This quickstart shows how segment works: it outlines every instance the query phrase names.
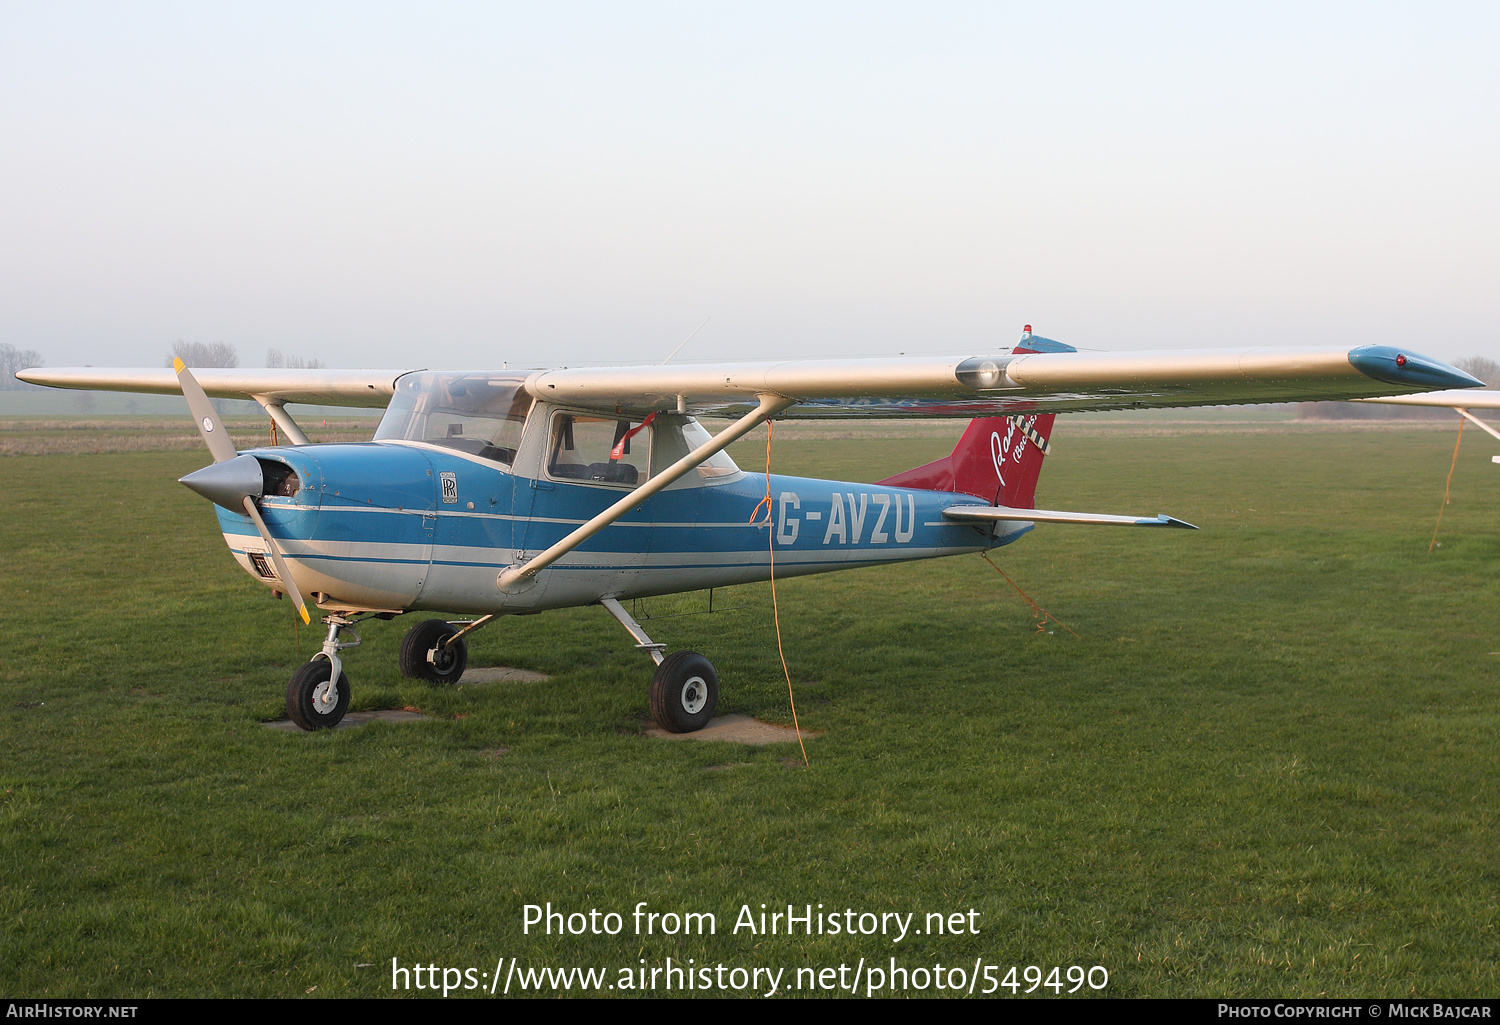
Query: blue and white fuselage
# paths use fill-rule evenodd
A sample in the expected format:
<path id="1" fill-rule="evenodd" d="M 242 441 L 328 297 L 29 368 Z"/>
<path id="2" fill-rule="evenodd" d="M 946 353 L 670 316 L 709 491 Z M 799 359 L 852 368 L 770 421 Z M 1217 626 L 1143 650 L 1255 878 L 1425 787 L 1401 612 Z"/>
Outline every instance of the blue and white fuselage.
<path id="1" fill-rule="evenodd" d="M 771 516 L 766 514 L 767 477 L 736 470 L 708 479 L 695 476 L 659 493 L 514 591 L 499 590 L 497 573 L 549 546 L 620 498 L 622 489 L 525 474 L 433 445 L 401 441 L 379 442 L 256 450 L 247 454 L 287 464 L 300 484 L 292 494 L 262 497 L 261 511 L 301 589 L 328 609 L 401 611 L 422 609 L 467 614 L 532 611 L 764 580 L 769 576 L 772 543 L 778 577 L 981 551 L 1019 538 L 1031 525 L 1008 523 L 993 537 L 988 528 L 943 519 L 942 509 L 977 501 L 968 495 L 776 475 L 770 476 Z M 216 506 L 226 542 L 246 570 L 273 588 L 277 582 L 265 561 L 253 559 L 266 548 L 250 518 Z"/>

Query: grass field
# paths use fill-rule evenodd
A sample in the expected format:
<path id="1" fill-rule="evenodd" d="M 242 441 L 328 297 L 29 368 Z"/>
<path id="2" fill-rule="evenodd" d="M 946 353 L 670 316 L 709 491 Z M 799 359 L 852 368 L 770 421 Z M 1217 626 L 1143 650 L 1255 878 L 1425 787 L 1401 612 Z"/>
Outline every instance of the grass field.
<path id="1" fill-rule="evenodd" d="M 1437 551 L 1427 553 L 1453 446 L 1453 428 L 1265 425 L 1225 430 L 1060 422 L 1036 499 L 1044 507 L 1180 516 L 1203 527 L 1198 533 L 1045 526 L 995 556 L 1009 575 L 1077 634 L 1041 632 L 1010 586 L 977 556 L 781 583 L 781 626 L 812 766 L 790 747 L 664 742 L 644 736 L 649 663 L 601 608 L 512 619 L 474 636 L 470 664 L 508 664 L 551 673 L 551 682 L 438 689 L 401 679 L 394 658 L 405 621 L 366 625 L 364 646 L 347 657 L 356 708 L 414 707 L 431 719 L 317 734 L 270 731 L 288 675 L 317 645 L 227 557 L 208 506 L 174 481 L 207 460 L 198 450 L 0 457 L 0 651 L 0 993 L 19 996 L 377 996 L 391 993 L 391 960 L 491 972 L 500 956 L 526 966 L 637 968 L 677 963 L 787 969 L 878 963 L 1107 968 L 1113 996 L 1500 995 L 1500 858 L 1497 854 L 1500 476 L 1490 439 L 1467 433 Z M 710 655 L 725 682 L 721 710 L 790 721 L 765 586 L 717 593 L 728 612 L 655 621 L 655 639 Z M 777 434 L 776 470 L 869 481 L 944 453 L 960 427 Z M 884 913 L 977 912 L 978 935 L 764 936 L 731 931 L 742 904 Z M 550 902 L 557 910 L 624 914 L 620 936 L 522 935 L 523 905 Z M 629 913 L 643 900 L 653 912 L 714 912 L 715 936 L 635 936 Z M 648 605 L 658 616 L 702 606 L 691 596 Z M 745 468 L 761 467 L 763 441 L 736 447 Z"/>

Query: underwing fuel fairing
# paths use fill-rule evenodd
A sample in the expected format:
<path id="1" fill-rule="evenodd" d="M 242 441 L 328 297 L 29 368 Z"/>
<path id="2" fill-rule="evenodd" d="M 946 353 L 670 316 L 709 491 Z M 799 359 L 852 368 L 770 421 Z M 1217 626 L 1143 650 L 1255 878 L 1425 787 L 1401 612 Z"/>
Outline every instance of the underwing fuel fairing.
<path id="1" fill-rule="evenodd" d="M 604 606 L 658 663 L 648 692 L 651 712 L 664 728 L 683 733 L 705 726 L 717 704 L 719 682 L 711 662 L 693 651 L 665 652 L 626 611 L 621 600 L 764 580 L 799 575 L 982 551 L 1012 543 L 1039 522 L 1191 528 L 1178 519 L 1034 509 L 1034 492 L 1057 412 L 1355 398 L 1478 386 L 1481 382 L 1446 364 L 1387 346 L 1083 353 L 1030 332 L 1012 349 L 962 358 L 912 357 L 556 369 L 530 372 L 231 370 L 33 369 L 17 374 L 22 381 L 54 387 L 183 394 L 215 462 L 181 481 L 216 505 L 222 535 L 242 569 L 278 595 L 288 594 L 306 622 L 308 598 L 326 614 L 323 649 L 293 674 L 287 688 L 287 714 L 306 730 L 338 724 L 351 698 L 341 652 L 359 643 L 352 624 L 426 610 L 469 619 L 429 618 L 408 630 L 400 647 L 400 669 L 409 677 L 456 683 L 466 667 L 466 636 L 501 617 L 590 604 Z M 949 456 L 874 484 L 745 473 L 724 450 L 769 418 L 845 418 L 970 417 L 968 429 Z M 386 407 L 371 443 L 312 445 L 284 408 L 287 402 Z M 257 400 L 292 445 L 236 452 L 208 396 Z M 705 415 L 733 420 L 715 436 L 696 420 Z"/>

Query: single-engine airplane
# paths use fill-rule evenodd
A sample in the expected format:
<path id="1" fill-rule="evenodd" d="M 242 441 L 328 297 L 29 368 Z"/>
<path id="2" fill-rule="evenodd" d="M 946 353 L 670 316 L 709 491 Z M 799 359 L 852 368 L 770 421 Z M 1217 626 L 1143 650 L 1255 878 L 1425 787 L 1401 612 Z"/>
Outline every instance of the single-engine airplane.
<path id="1" fill-rule="evenodd" d="M 405 633 L 398 658 L 403 674 L 439 683 L 457 681 L 467 665 L 466 636 L 500 617 L 589 604 L 604 606 L 657 663 L 648 694 L 651 713 L 668 731 L 689 732 L 705 726 L 715 710 L 720 682 L 708 658 L 653 642 L 621 604 L 624 599 L 766 580 L 772 569 L 781 577 L 989 550 L 1013 542 L 1039 522 L 1190 528 L 1170 516 L 1143 517 L 1034 509 L 1033 496 L 1055 416 L 1059 412 L 1353 398 L 1482 384 L 1449 365 L 1388 346 L 1083 353 L 1027 329 L 1015 347 L 961 358 L 910 357 L 456 372 L 432 371 L 229 370 L 31 369 L 16 377 L 51 387 L 183 394 L 215 462 L 181 481 L 216 504 L 223 537 L 242 568 L 309 619 L 304 594 L 326 613 L 323 649 L 293 673 L 286 692 L 288 716 L 306 730 L 332 727 L 344 716 L 351 694 L 341 652 L 359 643 L 353 623 L 423 610 L 478 618 L 465 622 L 428 618 Z M 874 484 L 743 473 L 723 450 L 769 418 L 968 417 L 972 422 L 950 455 Z M 371 443 L 312 445 L 283 407 L 287 402 L 386 407 Z M 236 452 L 209 396 L 258 401 L 292 445 Z M 715 436 L 696 420 L 704 414 L 734 421 Z"/>

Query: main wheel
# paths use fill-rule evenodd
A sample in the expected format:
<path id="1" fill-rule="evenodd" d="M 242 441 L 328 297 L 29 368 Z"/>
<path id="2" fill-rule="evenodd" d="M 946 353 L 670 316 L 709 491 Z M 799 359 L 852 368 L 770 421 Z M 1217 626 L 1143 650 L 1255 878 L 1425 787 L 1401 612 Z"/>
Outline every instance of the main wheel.
<path id="1" fill-rule="evenodd" d="M 719 688 L 718 677 L 711 663 L 700 654 L 690 651 L 679 651 L 666 656 L 653 675 L 650 687 L 649 704 L 652 715 L 663 729 L 676 733 L 694 732 L 707 725 L 716 708 Z"/>
<path id="2" fill-rule="evenodd" d="M 403 638 L 399 655 L 399 664 L 402 674 L 411 679 L 424 679 L 434 683 L 457 683 L 467 666 L 466 642 L 461 639 L 444 646 L 441 642 L 457 633 L 457 629 L 444 620 L 432 619 L 420 623 L 409 630 Z"/>
<path id="3" fill-rule="evenodd" d="M 347 676 L 341 671 L 336 684 L 331 681 L 332 665 L 325 659 L 317 659 L 301 665 L 293 674 L 286 690 L 286 709 L 289 718 L 305 731 L 330 728 L 342 721 L 350 700 L 350 688 Z"/>

